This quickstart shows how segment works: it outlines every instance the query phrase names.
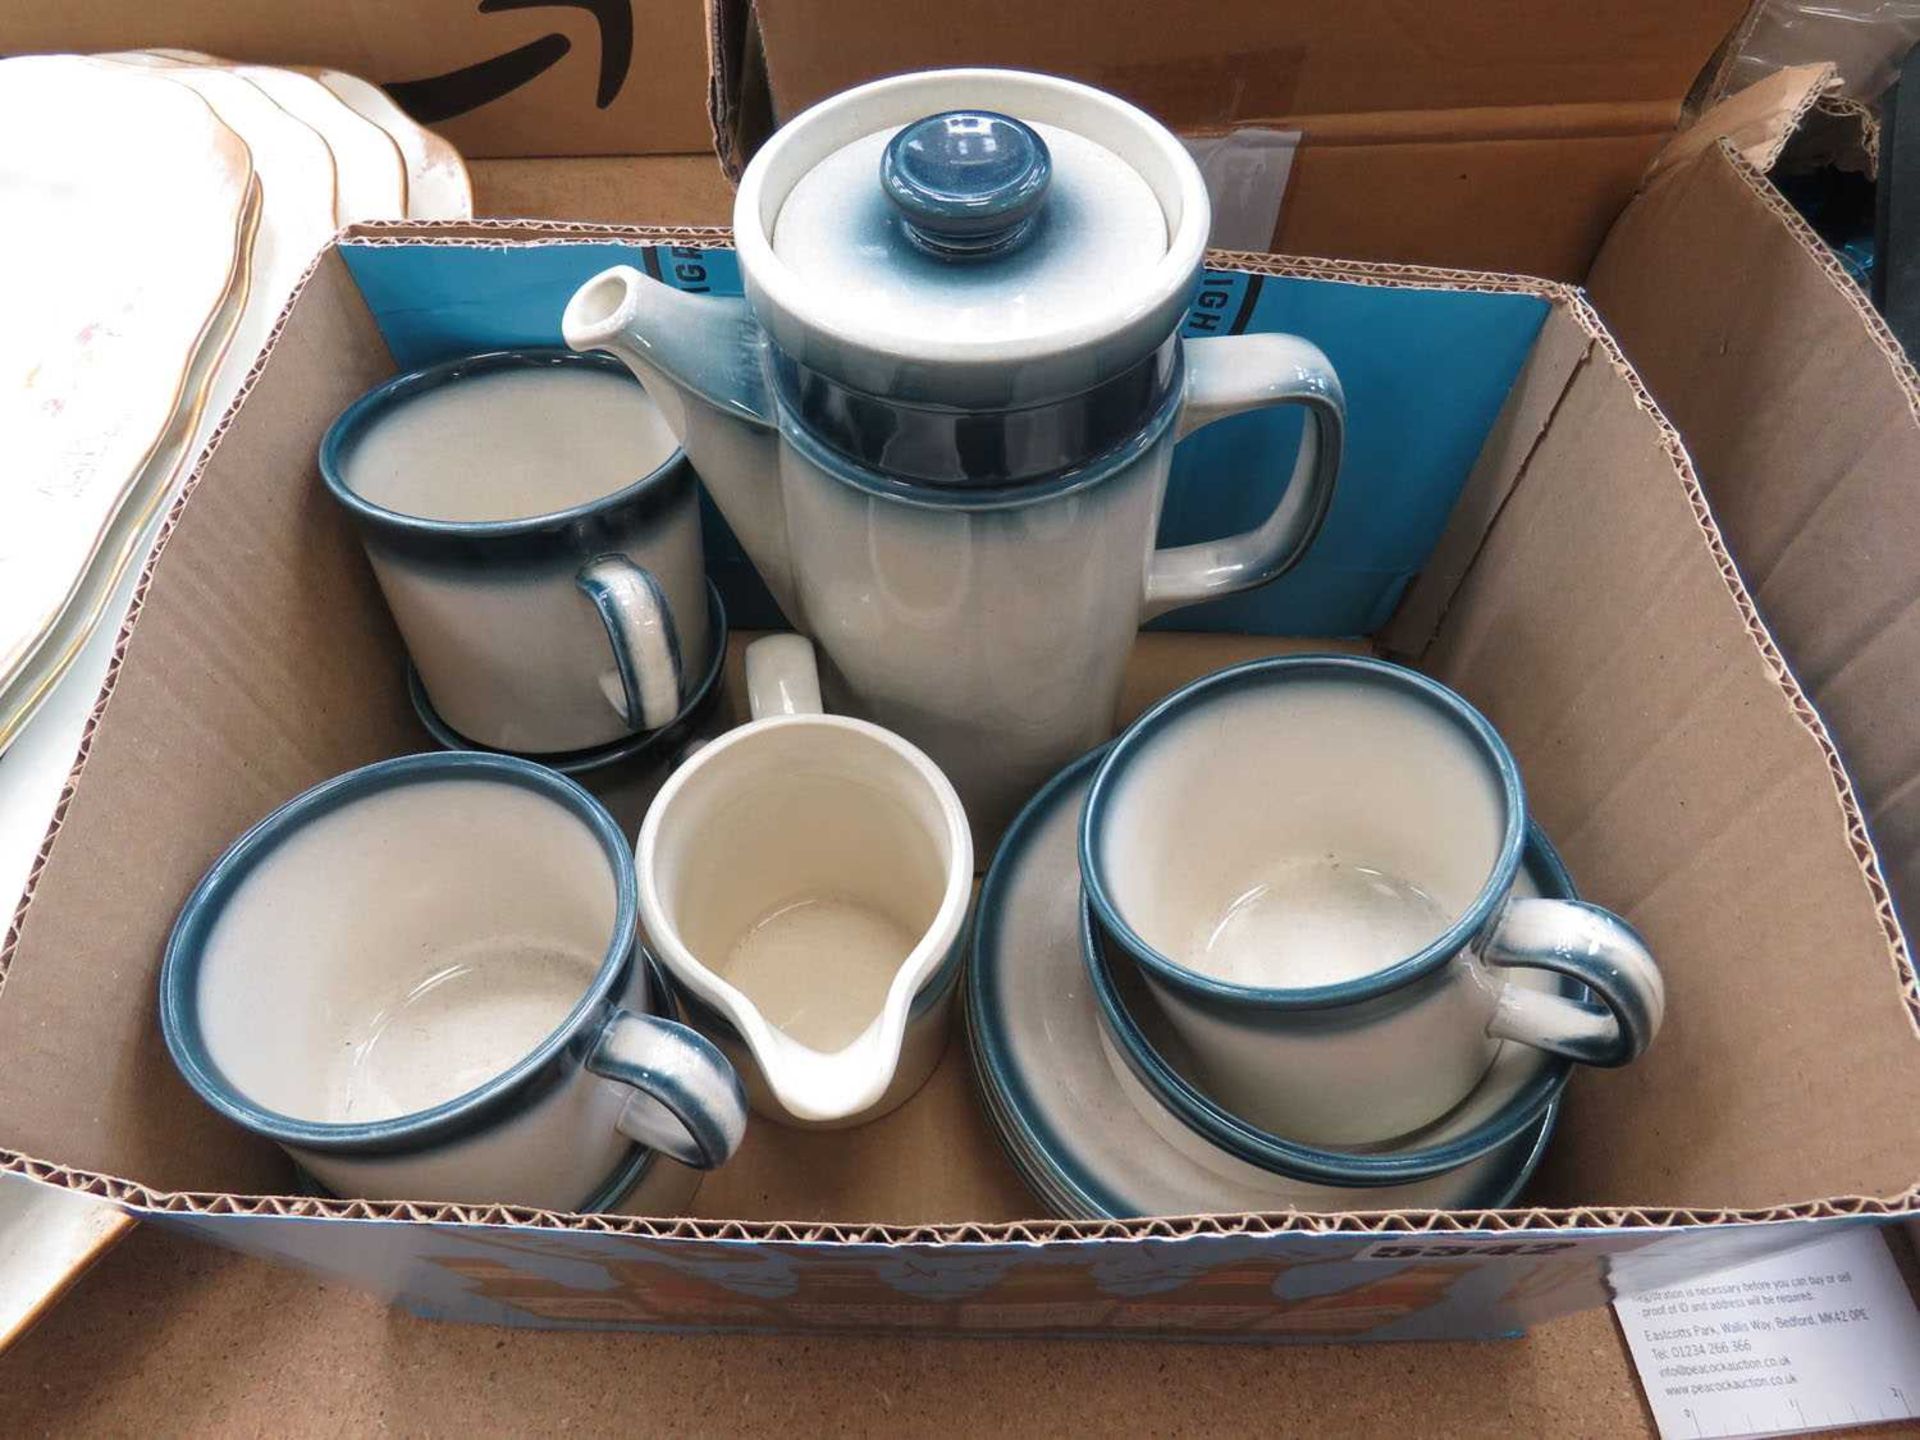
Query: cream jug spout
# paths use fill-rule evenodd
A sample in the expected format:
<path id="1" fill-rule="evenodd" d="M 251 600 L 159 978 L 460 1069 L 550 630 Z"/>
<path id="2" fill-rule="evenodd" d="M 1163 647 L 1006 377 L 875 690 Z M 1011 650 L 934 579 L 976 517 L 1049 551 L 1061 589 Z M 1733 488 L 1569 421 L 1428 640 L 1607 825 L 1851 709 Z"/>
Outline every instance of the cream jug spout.
<path id="1" fill-rule="evenodd" d="M 574 351 L 604 351 L 617 357 L 639 378 L 668 421 L 717 506 L 784 611 L 794 613 L 784 513 L 778 485 L 778 443 L 774 404 L 765 371 L 765 339 L 742 299 L 694 295 L 679 291 L 629 266 L 619 264 L 589 279 L 571 298 L 562 317 L 563 338 Z"/>
<path id="2" fill-rule="evenodd" d="M 787 1122 L 811 1128 L 833 1128 L 866 1122 L 889 1096 L 906 1040 L 906 1022 L 913 997 L 912 976 L 905 978 L 882 1011 L 857 1038 L 840 1050 L 828 1052 L 813 1048 L 771 1024 L 750 1000 L 734 1009 L 729 1017 L 741 1030 L 772 1099 Z"/>

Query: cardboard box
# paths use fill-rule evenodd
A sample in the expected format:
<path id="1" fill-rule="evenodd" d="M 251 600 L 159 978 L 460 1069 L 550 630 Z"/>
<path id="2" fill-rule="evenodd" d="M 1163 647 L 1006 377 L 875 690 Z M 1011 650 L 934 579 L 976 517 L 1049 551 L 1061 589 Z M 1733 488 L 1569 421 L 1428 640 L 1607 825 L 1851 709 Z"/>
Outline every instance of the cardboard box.
<path id="1" fill-rule="evenodd" d="M 1679 424 L 1743 576 L 1818 714 L 1836 736 L 1872 835 L 1900 912 L 1920 916 L 1920 740 L 1910 717 L 1920 659 L 1920 583 L 1912 559 L 1920 550 L 1920 373 L 1840 263 L 1766 177 L 1823 95 L 1830 72 L 1811 67 L 1778 75 L 1729 102 L 1748 118 L 1730 123 L 1718 111 L 1668 157 L 1617 223 L 1593 269 L 1589 285 L 1662 404 Z M 1840 163 L 1874 163 L 1874 134 L 1854 117 L 1854 144 L 1836 147 Z M 1920 992 L 1907 995 L 1920 1014 Z"/>
<path id="2" fill-rule="evenodd" d="M 501 3 L 497 0 L 351 0 L 323 6 L 252 4 L 230 0 L 170 0 L 163 4 L 73 4 L 60 0 L 13 0 L 0 13 L 0 54 L 172 47 L 201 50 L 239 61 L 338 68 L 383 84 L 408 111 L 473 157 L 704 152 L 709 148 L 707 26 L 693 0 L 615 0 L 611 3 Z"/>
<path id="3" fill-rule="evenodd" d="M 497 158 L 469 162 L 476 215 L 485 217 L 685 226 L 728 225 L 732 215 L 733 187 L 710 152 L 696 155 L 602 156 L 550 158 Z"/>
<path id="4" fill-rule="evenodd" d="M 715 287 L 727 267 L 711 233 L 478 225 L 369 227 L 320 261 L 169 528 L 44 857 L 0 955 L 0 1169 L 106 1197 L 142 1217 L 353 1282 L 424 1314 L 511 1324 L 1366 1339 L 1494 1335 L 1851 1224 L 1920 1212 L 1920 1139 L 1905 1119 L 1920 1071 L 1910 958 L 1834 746 L 1751 603 L 1680 443 L 1578 291 L 1510 277 L 1220 256 L 1220 281 L 1292 299 L 1309 335 L 1332 344 L 1350 304 L 1419 312 L 1437 303 L 1531 308 L 1539 324 L 1453 476 L 1460 495 L 1416 584 L 1376 642 L 1465 691 L 1513 743 L 1535 805 L 1588 896 L 1632 918 L 1663 957 L 1671 986 L 1669 1029 L 1640 1065 L 1575 1078 L 1559 1134 L 1522 1211 L 1187 1217 L 1086 1224 L 1039 1219 L 986 1132 L 957 1046 L 925 1093 L 883 1124 L 841 1135 L 755 1126 L 741 1158 L 707 1183 L 693 1217 L 564 1216 L 506 1209 L 333 1201 L 294 1195 L 285 1159 L 197 1105 L 171 1069 L 153 1021 L 153 975 L 174 911 L 201 870 L 245 824 L 325 775 L 424 743 L 404 699 L 398 643 L 352 536 L 313 475 L 316 439 L 339 407 L 423 348 L 520 339 L 615 247 L 680 246 L 651 256 L 660 273 Z M 1389 431 L 1391 415 L 1443 371 L 1486 366 L 1499 347 L 1408 343 L 1350 376 L 1357 434 Z M 1132 674 L 1134 703 L 1231 658 L 1299 645 L 1280 635 L 1145 636 Z M 397 257 L 459 272 L 409 334 L 378 295 Z"/>
<path id="5" fill-rule="evenodd" d="M 1689 88 L 1748 6 L 1746 0 L 1677 7 L 1651 0 L 1601 7 L 1555 0 L 1503 5 L 1465 0 L 1411 7 L 1374 0 L 1337 6 L 1189 0 L 1133 5 L 1077 0 L 1037 7 L 1014 0 L 986 0 L 957 11 L 859 0 L 712 0 L 716 125 L 722 158 L 735 174 L 771 125 L 833 93 L 886 74 L 928 67 L 984 64 L 1043 70 L 1087 81 L 1129 98 L 1185 135 L 1254 126 L 1302 132 L 1271 248 L 1286 253 L 1499 269 L 1579 280 L 1641 174 L 1678 125 Z"/>
<path id="6" fill-rule="evenodd" d="M 552 1433 L 563 1415 L 569 1436 L 625 1437 L 658 1429 L 738 1440 L 830 1432 L 861 1436 L 1190 1436 L 1200 1431 L 1224 1437 L 1307 1434 L 1354 1440 L 1405 1440 L 1411 1436 L 1483 1436 L 1610 1440 L 1653 1435 L 1610 1314 L 1595 1310 L 1546 1324 L 1514 1343 L 1291 1347 L 1158 1342 L 1149 1349 L 1070 1341 L 925 1339 L 913 1336 L 602 1334 L 425 1323 L 390 1310 L 364 1293 L 314 1280 L 145 1225 L 0 1364 L 0 1430 L 11 1435 L 268 1435 L 280 1440 L 376 1433 L 384 1426 L 448 1435 Z"/>

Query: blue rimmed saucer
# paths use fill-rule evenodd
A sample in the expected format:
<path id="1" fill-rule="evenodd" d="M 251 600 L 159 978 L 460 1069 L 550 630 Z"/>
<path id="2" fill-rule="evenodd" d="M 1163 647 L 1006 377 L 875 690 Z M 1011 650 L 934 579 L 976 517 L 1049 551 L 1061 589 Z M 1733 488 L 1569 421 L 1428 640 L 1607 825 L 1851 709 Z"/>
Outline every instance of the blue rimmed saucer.
<path id="1" fill-rule="evenodd" d="M 716 587 L 707 580 L 711 636 L 709 661 L 685 705 L 674 719 L 657 730 L 638 733 L 603 746 L 564 752 L 525 754 L 521 757 L 578 778 L 631 762 L 666 758 L 690 737 L 718 700 L 727 651 L 729 631 L 726 610 Z M 432 704 L 415 666 L 408 660 L 406 670 L 409 698 L 419 721 L 439 745 L 446 749 L 507 753 L 468 739 L 444 721 Z"/>
<path id="2" fill-rule="evenodd" d="M 1044 1204 L 1067 1217 L 1102 1218 L 1302 1210 L 1319 1212 L 1497 1208 L 1511 1202 L 1539 1161 L 1557 1118 L 1557 1100 L 1511 1139 L 1451 1169 L 1418 1180 L 1375 1186 L 1324 1185 L 1267 1171 L 1206 1140 L 1154 1097 L 1107 1047 L 1080 943 L 1081 892 L 1077 838 L 1079 810 L 1102 751 L 1075 760 L 1035 796 L 1005 836 L 982 888 L 966 991 L 968 1035 L 984 1106 L 1014 1164 Z"/>
<path id="3" fill-rule="evenodd" d="M 1575 1065 L 1571 1060 L 1513 1042 L 1500 1044 L 1486 1075 L 1454 1111 L 1404 1138 L 1360 1151 L 1308 1146 L 1262 1129 L 1220 1105 L 1194 1077 L 1199 1074 L 1176 1030 L 1167 1022 L 1128 957 L 1115 946 L 1093 917 L 1091 905 L 1082 905 L 1082 953 L 1108 1045 L 1142 1085 L 1199 1135 L 1251 1164 L 1300 1179 L 1345 1186 L 1378 1186 L 1419 1180 L 1451 1170 L 1512 1141 L 1529 1131 L 1563 1092 Z M 1514 894 L 1577 901 L 1577 893 L 1562 861 L 1538 826 L 1530 824 Z M 1517 971 L 1514 982 L 1579 998 L 1585 987 L 1546 971 Z"/>

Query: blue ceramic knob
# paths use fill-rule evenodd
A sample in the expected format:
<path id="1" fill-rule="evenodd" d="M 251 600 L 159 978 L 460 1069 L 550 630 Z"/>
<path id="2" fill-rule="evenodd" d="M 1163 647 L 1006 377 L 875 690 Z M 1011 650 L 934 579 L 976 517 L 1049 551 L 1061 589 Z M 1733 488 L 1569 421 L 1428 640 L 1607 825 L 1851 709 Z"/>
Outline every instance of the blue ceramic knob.
<path id="1" fill-rule="evenodd" d="M 882 186 L 901 216 L 906 237 L 925 252 L 950 261 L 1002 255 L 1022 244 L 1031 234 L 1051 178 L 1051 158 L 1044 140 L 1029 126 L 1007 115 L 986 111 L 952 111 L 924 118 L 903 128 L 884 149 L 881 166 Z"/>

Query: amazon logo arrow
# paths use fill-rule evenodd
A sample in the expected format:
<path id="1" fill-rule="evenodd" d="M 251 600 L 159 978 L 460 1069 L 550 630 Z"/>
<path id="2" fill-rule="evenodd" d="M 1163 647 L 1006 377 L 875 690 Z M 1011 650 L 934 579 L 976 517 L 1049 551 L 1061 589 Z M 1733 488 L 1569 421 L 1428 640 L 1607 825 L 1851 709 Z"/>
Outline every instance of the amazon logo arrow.
<path id="1" fill-rule="evenodd" d="M 554 32 L 506 52 L 440 75 L 387 84 L 384 88 L 397 103 L 421 124 L 431 125 L 465 114 L 510 94 L 557 64 L 573 48 L 566 35 Z M 520 10 L 568 8 L 586 11 L 597 21 L 600 45 L 596 108 L 606 110 L 620 93 L 631 63 L 633 40 L 632 0 L 480 0 L 479 14 Z"/>

